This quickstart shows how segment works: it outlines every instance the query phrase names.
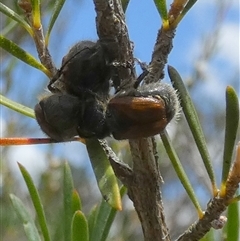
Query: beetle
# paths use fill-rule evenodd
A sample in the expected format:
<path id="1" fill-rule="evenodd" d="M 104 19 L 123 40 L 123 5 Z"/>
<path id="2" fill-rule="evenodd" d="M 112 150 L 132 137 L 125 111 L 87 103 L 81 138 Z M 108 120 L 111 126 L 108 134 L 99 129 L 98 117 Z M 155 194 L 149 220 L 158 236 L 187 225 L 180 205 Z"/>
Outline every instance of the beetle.
<path id="1" fill-rule="evenodd" d="M 85 93 L 85 100 L 79 98 L 79 97 L 67 94 L 61 94 L 57 93 L 44 98 L 35 106 L 35 113 L 37 121 L 43 132 L 53 139 L 57 141 L 62 141 L 71 140 L 73 137 L 78 135 L 83 138 L 88 138 L 95 137 L 101 139 L 111 134 L 105 120 L 105 113 L 104 109 L 106 104 L 104 103 L 94 95 L 94 96 L 90 93 Z"/>
<path id="2" fill-rule="evenodd" d="M 106 50 L 105 46 L 99 42 L 85 41 L 80 41 L 72 47 L 68 53 L 63 57 L 62 61 L 62 65 L 50 82 L 48 88 L 51 92 L 55 93 L 57 92 L 66 93 L 78 96 L 82 94 L 85 90 L 94 92 L 105 97 L 109 95 L 110 82 L 112 67 L 110 63 L 113 61 L 113 57 Z"/>
<path id="3" fill-rule="evenodd" d="M 118 140 L 127 139 L 134 139 L 153 136 L 159 133 L 165 129 L 167 125 L 178 111 L 179 107 L 179 104 L 176 92 L 170 85 L 159 82 L 141 86 L 137 90 L 125 91 L 117 95 L 110 100 L 107 107 L 106 120 L 108 125 L 114 138 Z"/>
<path id="4" fill-rule="evenodd" d="M 35 107 L 35 115 L 38 123 L 42 130 L 50 137 L 57 141 L 69 140 L 73 137 L 77 135 L 84 138 L 96 137 L 101 139 L 110 134 L 105 119 L 105 111 L 109 95 L 111 71 L 112 66 L 108 62 L 112 60 L 112 56 L 105 50 L 105 46 L 99 42 L 85 41 L 81 41 L 72 47 L 66 56 L 63 56 L 62 65 L 56 74 L 49 83 L 48 88 L 53 94 L 42 99 Z"/>
<path id="5" fill-rule="evenodd" d="M 157 134 L 164 130 L 167 125 L 178 111 L 179 106 L 176 91 L 169 85 L 161 82 L 139 86 L 143 79 L 148 73 L 146 69 L 139 77 L 134 84 L 129 90 L 121 90 L 115 94 L 112 98 L 109 98 L 110 80 L 112 73 L 112 67 L 110 62 L 113 60 L 113 55 L 109 54 L 104 45 L 99 42 L 81 41 L 72 47 L 67 55 L 63 58 L 61 67 L 57 73 L 49 83 L 48 88 L 53 94 L 42 99 L 35 107 L 35 113 L 37 121 L 41 128 L 45 133 L 56 141 L 71 140 L 74 136 L 78 135 L 83 138 L 90 138 L 95 137 L 101 139 L 111 135 L 117 140 L 128 139 L 133 139 L 152 136 Z"/>

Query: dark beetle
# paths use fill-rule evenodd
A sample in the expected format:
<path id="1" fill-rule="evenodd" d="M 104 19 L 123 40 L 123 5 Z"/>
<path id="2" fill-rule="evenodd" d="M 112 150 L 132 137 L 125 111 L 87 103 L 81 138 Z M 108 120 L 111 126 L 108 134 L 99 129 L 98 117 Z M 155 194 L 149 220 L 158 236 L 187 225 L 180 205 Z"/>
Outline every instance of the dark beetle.
<path id="1" fill-rule="evenodd" d="M 61 68 L 50 82 L 48 86 L 53 95 L 43 98 L 35 107 L 35 113 L 38 123 L 43 131 L 49 136 L 55 140 L 59 141 L 68 140 L 77 135 L 86 138 L 94 137 L 103 138 L 110 134 L 105 121 L 105 110 L 109 96 L 111 70 L 112 66 L 110 64 L 111 59 L 100 42 L 95 43 L 90 41 L 82 41 L 73 46 L 68 53 L 63 59 Z"/>
<path id="2" fill-rule="evenodd" d="M 114 60 L 108 55 L 108 53 L 100 42 L 85 41 L 81 41 L 72 47 L 66 56 L 64 56 L 62 61 L 62 65 L 60 69 L 50 82 L 48 87 L 51 92 L 59 92 L 66 93 L 78 96 L 81 96 L 84 91 L 87 90 L 102 96 L 107 97 L 109 93 L 111 73 L 112 67 L 110 62 Z"/>
<path id="3" fill-rule="evenodd" d="M 101 139 L 105 137 L 110 134 L 108 127 L 105 120 L 105 104 L 92 95 L 88 93 L 85 96 L 86 100 L 82 100 L 75 96 L 66 94 L 54 94 L 48 97 L 43 98 L 35 107 L 35 112 L 36 118 L 43 132 L 53 139 L 57 141 L 64 141 L 69 140 L 78 135 L 84 138 L 97 137 L 95 138 Z"/>

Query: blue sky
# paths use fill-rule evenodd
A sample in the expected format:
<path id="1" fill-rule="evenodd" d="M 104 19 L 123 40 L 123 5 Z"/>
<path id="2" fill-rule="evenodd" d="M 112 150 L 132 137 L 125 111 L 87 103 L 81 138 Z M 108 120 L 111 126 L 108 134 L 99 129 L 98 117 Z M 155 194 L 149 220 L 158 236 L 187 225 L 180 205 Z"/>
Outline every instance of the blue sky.
<path id="1" fill-rule="evenodd" d="M 239 78 L 233 76 L 239 76 L 239 4 L 238 0 L 224 1 L 229 3 L 228 11 L 224 15 L 224 16 L 219 38 L 221 39 L 217 48 L 218 52 L 210 62 L 205 62 L 202 60 L 197 61 L 201 54 L 204 35 L 210 34 L 216 23 L 217 19 L 215 17 L 216 7 L 215 5 L 217 1 L 199 0 L 196 4 L 179 25 L 174 42 L 174 47 L 169 57 L 169 64 L 173 66 L 177 69 L 184 79 L 191 77 L 193 64 L 197 64 L 201 71 L 207 75 L 204 82 L 194 94 L 195 99 L 204 99 L 199 106 L 205 108 L 207 112 L 211 112 L 209 101 L 220 106 L 224 102 L 225 90 L 227 83 L 233 85 L 239 93 Z M 97 36 L 95 26 L 95 14 L 93 2 L 84 0 L 80 5 L 78 1 L 67 1 L 60 16 L 55 25 L 50 40 L 49 49 L 58 68 L 61 64 L 62 58 L 68 51 L 70 47 L 80 40 L 89 39 L 96 40 Z M 131 0 L 126 15 L 126 19 L 131 40 L 135 43 L 135 56 L 145 62 L 149 62 L 158 30 L 161 24 L 159 15 L 152 0 L 147 1 Z M 49 81 L 45 75 L 20 62 L 13 75 L 13 88 L 9 93 L 8 97 L 16 101 L 23 103 L 31 103 L 29 107 L 33 108 L 37 101 L 37 96 L 32 94 L 36 90 L 43 89 Z M 16 171 L 16 161 L 23 163 L 37 179 L 39 171 L 47 168 L 45 152 L 48 148 L 46 145 L 13 147 L 9 153 L 9 161 L 10 167 Z M 71 160 L 74 165 L 82 165 L 89 167 L 88 157 L 84 145 L 77 143 L 69 143 L 67 144 L 55 144 L 53 148 L 56 155 L 56 161 L 59 156 Z M 18 120 L 19 114 L 13 112 L 1 106 L 2 128 L 2 136 L 5 136 L 4 129 L 4 122 L 10 119 Z M 25 133 L 22 133 L 22 137 L 28 136 L 37 137 L 44 137 L 44 134 L 39 129 L 35 120 L 28 120 L 29 127 L 36 127 L 37 131 Z M 37 56 L 33 44 L 30 40 L 21 47 Z M 43 24 L 46 28 L 49 19 L 43 15 Z M 2 89 L 5 85 L 4 80 L 0 76 Z M 169 81 L 167 75 L 164 81 Z M 60 31 L 59 35 L 55 34 Z"/>

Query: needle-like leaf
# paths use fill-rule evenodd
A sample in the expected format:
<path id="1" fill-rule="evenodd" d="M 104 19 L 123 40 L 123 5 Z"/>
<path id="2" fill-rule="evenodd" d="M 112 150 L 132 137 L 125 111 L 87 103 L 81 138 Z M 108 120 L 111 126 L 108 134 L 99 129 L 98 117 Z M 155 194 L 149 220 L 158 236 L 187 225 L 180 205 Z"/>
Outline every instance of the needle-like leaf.
<path id="1" fill-rule="evenodd" d="M 47 47 L 48 46 L 50 34 L 51 34 L 51 31 L 56 21 L 63 6 L 66 0 L 58 0 L 56 1 L 55 1 L 53 14 L 52 14 L 48 27 L 45 39 L 45 43 Z"/>
<path id="2" fill-rule="evenodd" d="M 121 0 L 122 4 L 123 11 L 126 12 L 127 7 L 130 1 L 131 0 Z"/>
<path id="3" fill-rule="evenodd" d="M 22 137 L 18 138 L 19 137 L 15 137 L 11 138 L 0 138 L 0 146 L 4 146 L 21 145 L 29 145 L 42 144 L 59 143 L 59 142 L 50 138 L 26 138 Z M 74 141 L 78 141 L 83 143 L 84 144 L 85 144 L 85 140 L 81 138 L 77 137 L 72 138 L 74 139 L 68 140 L 65 142 Z"/>
<path id="4" fill-rule="evenodd" d="M 18 215 L 21 219 L 23 223 L 24 228 L 27 238 L 28 241 L 41 241 L 41 239 L 35 224 L 33 219 L 25 207 L 23 203 L 19 198 L 12 194 L 10 194 L 10 197 L 14 208 Z"/>
<path id="5" fill-rule="evenodd" d="M 77 191 L 77 190 L 74 189 L 72 195 L 72 212 L 73 214 L 77 211 L 82 209 L 82 205 L 80 197 Z"/>
<path id="6" fill-rule="evenodd" d="M 76 211 L 74 215 L 72 220 L 71 233 L 71 241 L 89 241 L 89 236 L 88 223 L 86 218 L 84 214 L 84 213 L 79 210 L 77 211 Z"/>
<path id="7" fill-rule="evenodd" d="M 50 237 L 46 221 L 45 215 L 42 204 L 40 198 L 39 194 L 36 187 L 35 186 L 31 177 L 27 170 L 19 163 L 18 164 L 19 167 L 26 184 L 34 206 L 37 216 L 40 226 L 44 239 L 44 241 L 50 241 Z"/>
<path id="8" fill-rule="evenodd" d="M 73 181 L 71 171 L 69 166 L 68 163 L 65 163 L 64 168 L 64 183 L 63 187 L 64 191 L 64 240 L 66 241 L 70 241 L 71 239 L 71 229 L 73 213 L 72 212 L 73 203 L 72 201 L 73 185 Z"/>
<path id="9" fill-rule="evenodd" d="M 168 72 L 173 85 L 176 90 L 178 91 L 180 99 L 181 106 L 188 123 L 189 126 L 192 133 L 197 146 L 203 161 L 209 177 L 211 182 L 213 191 L 213 195 L 216 196 L 218 192 L 218 190 L 216 184 L 215 177 L 214 173 L 210 156 L 207 147 L 206 141 L 200 123 L 198 116 L 193 103 L 189 94 L 178 72 L 173 67 L 169 66 L 168 67 Z"/>
<path id="10" fill-rule="evenodd" d="M 100 142 L 96 139 L 92 138 L 93 139 L 86 139 L 86 145 L 91 162 L 99 188 L 100 191 L 103 197 L 110 205 L 118 210 L 122 210 L 121 198 L 119 190 L 119 188 L 117 180 L 113 170 L 104 151 L 99 143 Z"/>
<path id="11" fill-rule="evenodd" d="M 191 184 L 186 174 L 178 157 L 173 147 L 169 137 L 166 131 L 166 130 L 160 134 L 165 148 L 168 155 L 174 168 L 176 173 L 178 176 L 189 197 L 194 205 L 197 211 L 199 218 L 202 218 L 203 216 L 203 212 L 197 199 Z"/>
<path id="12" fill-rule="evenodd" d="M 31 66 L 42 71 L 43 72 L 49 77 L 51 77 L 51 74 L 47 68 L 38 61 L 31 55 L 21 48 L 16 44 L 10 40 L 1 35 L 0 36 L 0 47 L 1 47 L 14 56 Z"/>
<path id="13" fill-rule="evenodd" d="M 117 210 L 108 205 L 105 200 L 102 200 L 101 205 L 96 208 L 93 209 L 88 220 L 89 225 L 90 241 L 105 241 L 107 238 L 109 231 L 111 227 L 116 214 Z M 126 193 L 127 189 L 123 186 L 120 191 L 121 197 Z"/>
<path id="14" fill-rule="evenodd" d="M 31 36 L 33 36 L 33 30 L 32 30 L 30 25 L 19 15 L 15 12 L 6 6 L 2 3 L 0 3 L 0 11 L 9 17 L 17 22 L 24 27 Z"/>
<path id="15" fill-rule="evenodd" d="M 0 95 L 0 104 L 1 104 L 9 108 L 26 116 L 28 116 L 32 118 L 36 118 L 35 117 L 34 111 L 30 108 L 20 104 L 17 102 L 11 100 L 7 98 L 2 95 Z"/>
<path id="16" fill-rule="evenodd" d="M 221 186 L 220 195 L 223 196 L 225 195 L 226 181 L 228 177 L 229 172 L 231 165 L 232 158 L 235 145 L 239 121 L 239 103 L 237 95 L 235 91 L 232 87 L 228 86 L 226 90 L 226 118 L 225 137 L 224 152 L 223 157 L 222 178 Z"/>
<path id="17" fill-rule="evenodd" d="M 227 214 L 228 221 L 226 227 L 226 237 L 230 238 L 229 239 L 229 241 L 239 241 L 240 235 L 240 228 L 239 230 L 240 224 L 240 212 L 239 203 L 236 202 L 229 205 L 228 209 Z"/>
<path id="18" fill-rule="evenodd" d="M 164 29 L 168 29 L 169 27 L 168 14 L 167 9 L 166 0 L 154 0 L 155 4 L 160 15 L 162 20 L 163 27 Z"/>

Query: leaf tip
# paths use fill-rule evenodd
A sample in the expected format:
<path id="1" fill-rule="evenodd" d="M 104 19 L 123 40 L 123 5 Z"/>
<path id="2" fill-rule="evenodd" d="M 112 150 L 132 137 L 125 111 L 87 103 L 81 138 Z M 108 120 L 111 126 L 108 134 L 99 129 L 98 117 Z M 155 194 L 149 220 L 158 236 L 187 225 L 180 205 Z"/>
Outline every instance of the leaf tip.
<path id="1" fill-rule="evenodd" d="M 21 170 L 22 169 L 25 167 L 19 162 L 17 162 L 17 164 Z"/>

